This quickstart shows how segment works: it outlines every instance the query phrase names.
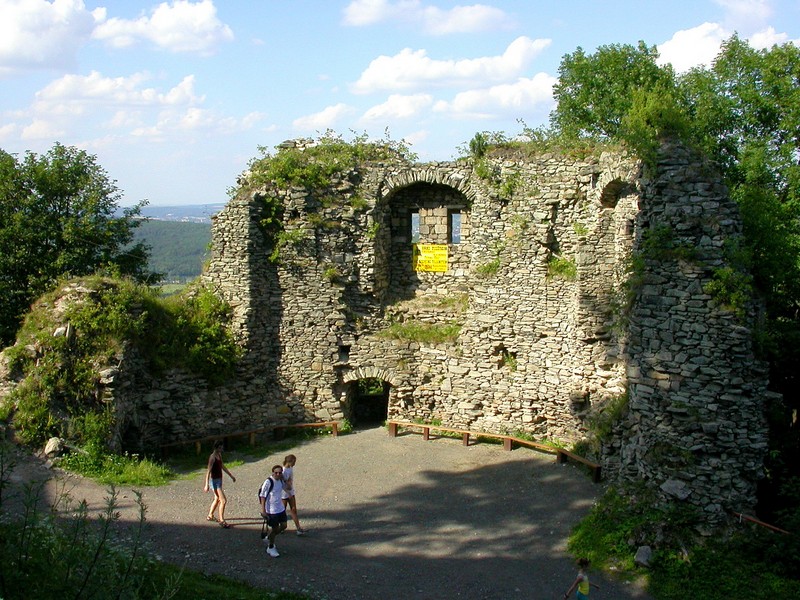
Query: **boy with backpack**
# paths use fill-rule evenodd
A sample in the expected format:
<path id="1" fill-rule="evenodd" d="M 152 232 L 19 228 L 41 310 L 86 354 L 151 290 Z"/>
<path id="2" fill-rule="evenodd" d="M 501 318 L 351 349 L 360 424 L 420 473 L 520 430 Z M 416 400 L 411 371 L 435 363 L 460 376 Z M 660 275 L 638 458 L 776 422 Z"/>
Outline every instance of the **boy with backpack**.
<path id="1" fill-rule="evenodd" d="M 261 514 L 269 528 L 269 532 L 267 536 L 268 545 L 265 552 L 272 557 L 278 557 L 279 554 L 275 545 L 275 537 L 284 531 L 287 526 L 287 518 L 286 511 L 281 498 L 284 488 L 283 469 L 282 465 L 274 465 L 270 476 L 264 482 L 259 490 L 259 500 L 261 508 Z"/>

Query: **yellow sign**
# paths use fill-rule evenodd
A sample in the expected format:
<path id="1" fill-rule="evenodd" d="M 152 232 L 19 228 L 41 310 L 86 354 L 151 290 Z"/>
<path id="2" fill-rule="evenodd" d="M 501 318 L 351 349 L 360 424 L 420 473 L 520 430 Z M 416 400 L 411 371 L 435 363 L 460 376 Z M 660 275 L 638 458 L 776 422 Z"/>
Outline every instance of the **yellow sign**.
<path id="1" fill-rule="evenodd" d="M 413 268 L 415 271 L 436 272 L 446 272 L 448 263 L 448 249 L 447 245 L 430 244 L 413 244 Z"/>

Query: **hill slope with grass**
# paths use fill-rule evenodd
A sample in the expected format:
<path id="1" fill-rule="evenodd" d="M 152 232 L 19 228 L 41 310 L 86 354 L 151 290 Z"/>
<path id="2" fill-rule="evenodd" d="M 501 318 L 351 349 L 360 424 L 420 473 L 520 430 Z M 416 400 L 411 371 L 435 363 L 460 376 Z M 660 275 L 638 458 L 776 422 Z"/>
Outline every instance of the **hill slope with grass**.
<path id="1" fill-rule="evenodd" d="M 209 245 L 211 241 L 211 224 L 205 223 L 153 220 L 146 220 L 134 231 L 135 241 L 144 241 L 151 249 L 149 266 L 152 270 L 164 274 L 164 282 L 185 282 L 200 276 L 203 263 L 209 255 Z"/>

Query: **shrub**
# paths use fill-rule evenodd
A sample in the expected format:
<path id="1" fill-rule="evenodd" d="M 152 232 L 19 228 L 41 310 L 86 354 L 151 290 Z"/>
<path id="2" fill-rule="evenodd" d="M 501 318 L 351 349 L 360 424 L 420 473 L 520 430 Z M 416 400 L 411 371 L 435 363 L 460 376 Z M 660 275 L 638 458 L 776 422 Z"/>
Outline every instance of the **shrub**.
<path id="1" fill-rule="evenodd" d="M 477 275 L 481 277 L 488 277 L 494 275 L 498 272 L 501 265 L 501 259 L 498 257 L 488 262 L 484 263 L 477 266 L 475 270 Z"/>
<path id="2" fill-rule="evenodd" d="M 107 446 L 113 426 L 113 419 L 99 395 L 99 371 L 120 358 L 124 347 L 131 345 L 144 358 L 155 376 L 168 368 L 184 368 L 204 378 L 214 386 L 230 377 L 241 352 L 226 326 L 231 316 L 231 308 L 205 288 L 195 286 L 186 289 L 182 295 L 160 298 L 155 290 L 129 281 L 94 277 L 67 282 L 37 302 L 18 335 L 17 345 L 8 352 L 11 367 L 24 375 L 24 379 L 7 399 L 16 406 L 13 418 L 15 427 L 24 442 L 37 445 L 53 435 L 65 437 L 83 445 L 93 452 Z M 29 347 L 36 348 L 36 361 L 29 351 Z M 51 308 L 58 302 L 63 314 Z M 59 327 L 63 335 L 52 335 Z"/>
<path id="3" fill-rule="evenodd" d="M 730 267 L 722 267 L 714 270 L 712 280 L 704 286 L 704 292 L 710 295 L 719 306 L 734 313 L 737 317 L 741 318 L 745 316 L 747 307 L 753 295 L 753 277 L 747 273 Z"/>

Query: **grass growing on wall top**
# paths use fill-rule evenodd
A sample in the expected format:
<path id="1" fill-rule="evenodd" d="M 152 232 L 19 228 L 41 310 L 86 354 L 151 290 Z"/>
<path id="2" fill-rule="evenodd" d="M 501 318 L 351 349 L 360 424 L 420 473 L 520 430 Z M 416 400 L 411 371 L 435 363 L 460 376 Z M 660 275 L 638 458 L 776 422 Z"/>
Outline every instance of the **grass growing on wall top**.
<path id="1" fill-rule="evenodd" d="M 363 162 L 395 159 L 412 160 L 417 159 L 405 142 L 392 140 L 387 135 L 382 141 L 371 141 L 366 134 L 357 135 L 349 142 L 334 132 L 330 130 L 304 148 L 291 147 L 279 149 L 273 156 L 264 147 L 259 148 L 263 156 L 252 161 L 250 165 L 251 174 L 249 184 L 256 187 L 270 183 L 282 188 L 295 186 L 319 190 L 330 186 L 335 176 L 345 174 L 355 169 Z"/>

